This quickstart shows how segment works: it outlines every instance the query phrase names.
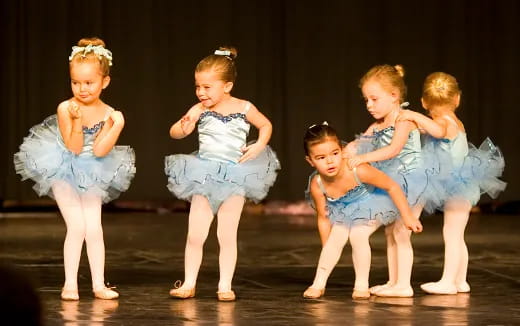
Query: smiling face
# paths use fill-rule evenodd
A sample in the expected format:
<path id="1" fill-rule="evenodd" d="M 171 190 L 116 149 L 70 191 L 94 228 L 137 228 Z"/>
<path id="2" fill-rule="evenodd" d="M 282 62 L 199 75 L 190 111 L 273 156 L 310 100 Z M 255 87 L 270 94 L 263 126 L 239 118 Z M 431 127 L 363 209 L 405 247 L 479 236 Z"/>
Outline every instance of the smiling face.
<path id="1" fill-rule="evenodd" d="M 110 80 L 110 76 L 103 76 L 101 71 L 99 62 L 91 61 L 83 61 L 81 62 L 75 62 L 71 64 L 70 69 L 71 87 L 73 94 L 75 100 L 84 105 L 89 105 L 94 103 L 98 100 L 103 89 L 109 85 Z"/>
<path id="2" fill-rule="evenodd" d="M 381 83 L 374 79 L 370 79 L 364 83 L 361 90 L 366 103 L 367 110 L 377 121 L 384 118 L 394 109 L 399 105 L 399 94 L 396 92 L 390 92 L 382 87 Z"/>
<path id="3" fill-rule="evenodd" d="M 204 70 L 206 71 L 195 72 L 195 91 L 197 97 L 204 107 L 209 108 L 213 107 L 219 103 L 224 99 L 230 96 L 230 92 L 233 86 L 233 82 L 226 82 L 219 78 L 218 74 L 212 70 Z"/>
<path id="4" fill-rule="evenodd" d="M 328 177 L 335 177 L 344 167 L 342 155 L 342 149 L 337 138 L 327 138 L 322 142 L 316 143 L 309 146 L 309 153 L 306 157 L 306 159 L 311 166 L 315 168 L 320 175 Z"/>

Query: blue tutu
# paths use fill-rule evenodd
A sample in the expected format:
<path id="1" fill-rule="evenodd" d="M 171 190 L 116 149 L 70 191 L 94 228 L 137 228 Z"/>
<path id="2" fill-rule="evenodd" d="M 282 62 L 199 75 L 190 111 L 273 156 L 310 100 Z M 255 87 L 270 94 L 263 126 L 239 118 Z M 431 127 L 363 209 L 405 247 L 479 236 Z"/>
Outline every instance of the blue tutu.
<path id="1" fill-rule="evenodd" d="M 443 139 L 437 139 L 430 136 L 426 136 L 423 143 L 423 150 L 427 155 L 437 157 L 441 162 L 441 168 L 448 169 L 449 173 L 444 177 L 434 183 L 432 186 L 443 190 L 442 196 L 439 196 L 438 204 L 426 207 L 430 212 L 436 210 L 442 210 L 445 202 L 449 199 L 456 198 L 461 198 L 470 201 L 472 205 L 476 204 L 482 194 L 487 193 L 491 198 L 496 198 L 500 192 L 504 190 L 506 186 L 505 182 L 499 179 L 505 166 L 505 162 L 502 154 L 499 148 L 487 137 L 478 149 L 472 143 L 467 143 L 467 154 L 461 159 L 458 165 L 453 159 L 453 157 L 446 148 L 450 146 L 450 141 Z M 463 141 L 465 141 L 465 135 Z"/>
<path id="2" fill-rule="evenodd" d="M 337 199 L 333 199 L 328 197 L 322 184 L 319 178 L 318 183 L 326 198 L 327 210 L 327 215 L 331 223 L 350 227 L 358 225 L 369 225 L 375 223 L 386 225 L 393 223 L 400 215 L 398 210 L 388 194 L 383 190 L 367 184 L 361 183 Z M 314 209 L 313 201 L 310 195 L 310 186 L 312 179 L 318 173 L 315 171 L 310 175 L 308 185 L 305 194 L 306 198 Z"/>
<path id="3" fill-rule="evenodd" d="M 31 179 L 35 182 L 33 188 L 39 196 L 47 195 L 53 198 L 52 185 L 57 181 L 64 181 L 71 185 L 79 194 L 87 192 L 100 196 L 105 203 L 117 198 L 121 192 L 127 190 L 135 173 L 135 157 L 133 149 L 128 146 L 115 146 L 105 157 L 96 157 L 91 150 L 95 138 L 95 134 L 84 133 L 84 144 L 83 151 L 77 155 L 68 150 L 64 144 L 58 126 L 56 115 L 52 115 L 39 124 L 31 128 L 28 135 L 20 146 L 20 151 L 14 154 L 14 164 L 16 172 L 21 175 L 22 180 Z"/>
<path id="4" fill-rule="evenodd" d="M 165 157 L 165 172 L 168 177 L 168 189 L 179 199 L 190 201 L 193 195 L 202 195 L 207 198 L 214 213 L 216 213 L 221 204 L 228 198 L 233 195 L 243 196 L 255 202 L 262 200 L 267 194 L 270 187 L 274 184 L 280 165 L 275 153 L 268 145 L 256 158 L 242 163 L 226 162 L 201 158 L 197 152 L 190 154 L 176 154 Z"/>
<path id="5" fill-rule="evenodd" d="M 444 196 L 444 189 L 435 187 L 439 180 L 445 179 L 450 170 L 441 164 L 441 160 L 433 155 L 426 155 L 421 149 L 420 132 L 416 129 L 411 132 L 407 142 L 401 152 L 396 156 L 390 159 L 371 163 L 371 165 L 382 171 L 399 184 L 405 195 L 410 206 L 435 206 L 439 204 Z M 394 127 L 389 127 L 379 131 L 375 131 L 373 135 L 365 136 L 367 135 L 358 136 L 356 141 L 357 145 L 357 153 L 361 154 L 373 151 L 390 144 L 393 136 Z"/>

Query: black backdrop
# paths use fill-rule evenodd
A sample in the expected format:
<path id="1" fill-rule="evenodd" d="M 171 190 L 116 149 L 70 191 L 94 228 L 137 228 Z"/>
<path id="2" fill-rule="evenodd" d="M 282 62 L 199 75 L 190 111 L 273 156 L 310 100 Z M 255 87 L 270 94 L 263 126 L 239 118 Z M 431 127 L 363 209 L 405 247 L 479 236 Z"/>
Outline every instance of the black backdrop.
<path id="1" fill-rule="evenodd" d="M 457 76 L 464 93 L 459 115 L 465 123 L 471 142 L 478 144 L 487 136 L 500 146 L 506 158 L 505 179 L 509 184 L 501 200 L 519 199 L 519 175 L 514 168 L 520 164 L 518 126 L 518 85 L 520 49 L 520 2 L 513 0 L 467 1 L 288 1 L 267 0 L 129 1 L 53 1 L 1 0 L 0 30 L 2 43 L 1 60 L 1 129 L 0 198 L 20 200 L 36 198 L 29 182 L 20 182 L 13 169 L 12 156 L 30 127 L 54 112 L 58 103 L 70 96 L 67 59 L 71 48 L 82 36 L 102 37 L 115 55 L 111 86 L 103 93 L 104 101 L 124 111 L 127 123 L 119 143 L 131 145 L 136 150 L 138 171 L 130 189 L 121 197 L 130 200 L 170 199 L 163 170 L 163 157 L 169 153 L 190 152 L 197 147 L 196 135 L 180 141 L 168 138 L 168 127 L 194 103 L 193 70 L 197 62 L 221 44 L 235 45 L 239 49 L 238 62 L 239 76 L 232 94 L 251 101 L 272 120 L 274 129 L 271 145 L 278 153 L 283 169 L 268 198 L 275 199 L 302 199 L 310 168 L 303 159 L 301 137 L 309 124 L 327 120 L 337 128 L 345 140 L 366 129 L 371 119 L 365 109 L 357 84 L 360 77 L 374 64 L 404 64 L 412 108 L 420 110 L 420 93 L 422 82 L 428 73 L 440 70 Z"/>

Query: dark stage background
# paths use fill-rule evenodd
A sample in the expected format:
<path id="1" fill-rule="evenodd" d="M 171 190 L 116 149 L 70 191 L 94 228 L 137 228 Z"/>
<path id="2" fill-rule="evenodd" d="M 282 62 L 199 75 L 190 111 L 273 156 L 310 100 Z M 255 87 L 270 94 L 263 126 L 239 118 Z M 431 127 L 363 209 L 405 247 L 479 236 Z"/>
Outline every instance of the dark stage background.
<path id="1" fill-rule="evenodd" d="M 519 174 L 514 171 L 520 164 L 518 125 L 518 78 L 520 74 L 520 2 L 514 0 L 476 1 L 277 1 L 273 0 L 165 1 L 51 1 L 1 0 L 0 30 L 2 43 L 0 102 L 1 108 L 1 169 L 0 199 L 26 200 L 36 198 L 29 181 L 22 183 L 14 172 L 12 157 L 30 127 L 55 112 L 57 104 L 70 96 L 67 58 L 73 45 L 83 36 L 100 36 L 114 55 L 111 86 L 103 93 L 104 101 L 125 112 L 126 126 L 119 143 L 132 145 L 137 154 L 137 173 L 130 190 L 120 197 L 127 200 L 169 200 L 162 160 L 166 154 L 193 151 L 197 145 L 196 133 L 185 140 L 171 140 L 168 135 L 169 127 L 196 101 L 193 84 L 193 70 L 198 61 L 222 44 L 234 45 L 239 49 L 238 64 L 239 76 L 232 94 L 251 101 L 273 121 L 274 131 L 270 144 L 277 151 L 283 168 L 268 198 L 293 200 L 302 198 L 310 168 L 304 160 L 301 142 L 304 131 L 310 124 L 326 120 L 336 127 L 344 139 L 349 140 L 368 126 L 372 119 L 365 110 L 358 86 L 358 80 L 371 66 L 384 63 L 404 65 L 409 92 L 408 99 L 414 109 L 420 110 L 420 94 L 422 82 L 428 73 L 441 70 L 457 76 L 463 91 L 463 99 L 459 114 L 473 143 L 478 144 L 487 136 L 500 146 L 506 158 L 505 180 L 510 184 L 500 200 L 519 200 Z"/>

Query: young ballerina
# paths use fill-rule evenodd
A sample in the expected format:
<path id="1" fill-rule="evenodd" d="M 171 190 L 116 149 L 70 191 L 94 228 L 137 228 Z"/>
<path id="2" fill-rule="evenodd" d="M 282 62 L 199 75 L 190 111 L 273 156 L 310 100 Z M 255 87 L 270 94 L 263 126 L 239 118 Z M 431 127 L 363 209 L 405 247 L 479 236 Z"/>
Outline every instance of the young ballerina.
<path id="1" fill-rule="evenodd" d="M 135 173 L 135 158 L 133 150 L 127 146 L 114 146 L 124 126 L 124 119 L 122 113 L 113 109 L 100 99 L 101 92 L 110 84 L 109 68 L 112 64 L 112 53 L 105 47 L 105 43 L 99 38 L 86 38 L 81 40 L 73 47 L 69 60 L 72 96 L 58 105 L 57 114 L 46 118 L 42 123 L 31 128 L 29 136 L 24 139 L 19 152 L 14 155 L 15 171 L 21 175 L 23 180 L 28 179 L 35 181 L 34 189 L 40 196 L 49 195 L 55 199 L 66 224 L 67 231 L 64 243 L 64 258 L 65 282 L 61 294 L 63 300 L 79 300 L 77 277 L 83 242 L 86 242 L 87 253 L 91 272 L 93 293 L 96 298 L 105 299 L 115 299 L 120 295 L 111 288 L 105 287 L 104 274 L 105 252 L 101 219 L 101 207 L 103 202 L 108 202 L 127 189 Z"/>
<path id="2" fill-rule="evenodd" d="M 403 77 L 405 72 L 402 66 L 379 65 L 372 68 L 360 79 L 360 86 L 368 111 L 376 120 L 360 138 L 356 143 L 358 155 L 349 158 L 349 165 L 354 167 L 362 163 L 371 163 L 394 179 L 402 188 L 412 209 L 414 218 L 418 219 L 425 203 L 429 180 L 427 170 L 421 157 L 420 133 L 415 124 L 408 121 L 395 121 L 401 110 L 406 93 L 406 88 Z M 410 238 L 411 233 L 399 219 L 394 223 L 386 226 L 385 231 L 387 242 L 387 254 L 389 274 L 389 281 L 384 285 L 375 286 L 370 289 L 371 293 L 378 296 L 405 297 L 413 296 L 413 290 L 410 283 L 413 260 L 413 251 Z M 367 145 L 371 146 L 371 151 L 365 152 Z"/>
<path id="3" fill-rule="evenodd" d="M 309 179 L 308 193 L 316 210 L 318 218 L 328 218 L 332 226 L 321 253 L 314 282 L 302 295 L 306 298 L 320 298 L 324 293 L 327 280 L 334 267 L 338 261 L 344 246 L 350 238 L 352 249 L 352 258 L 356 276 L 352 298 L 356 299 L 369 298 L 370 294 L 368 285 L 371 256 L 369 237 L 379 226 L 391 224 L 400 217 L 406 228 L 415 232 L 422 232 L 422 226 L 418 219 L 414 218 L 408 204 L 405 196 L 399 185 L 385 174 L 368 164 L 361 164 L 351 170 L 347 164 L 347 159 L 343 157 L 342 147 L 334 129 L 325 124 L 311 126 L 307 131 L 304 138 L 304 148 L 307 162 L 317 170 Z"/>
<path id="4" fill-rule="evenodd" d="M 455 294 L 459 292 L 470 292 L 470 287 L 467 281 L 468 251 L 464 238 L 464 231 L 469 218 L 471 207 L 477 203 L 481 193 L 486 192 L 494 198 L 504 189 L 506 184 L 497 178 L 502 174 L 504 166 L 504 160 L 500 151 L 487 138 L 479 150 L 468 144 L 464 126 L 454 112 L 459 106 L 461 93 L 456 79 L 451 75 L 441 72 L 436 72 L 429 75 L 424 82 L 422 98 L 422 105 L 431 117 L 431 119 L 417 112 L 404 110 L 399 114 L 398 121 L 412 121 L 434 138 L 427 138 L 423 151 L 435 154 L 438 157 L 443 157 L 444 165 L 449 167 L 451 171 L 447 178 L 443 179 L 438 186 L 444 190 L 443 207 L 425 207 L 429 211 L 439 208 L 444 211 L 444 219 L 443 234 L 445 246 L 445 253 L 443 274 L 439 281 L 422 284 L 421 287 L 425 292 L 435 294 Z"/>
<path id="5" fill-rule="evenodd" d="M 220 277 L 217 294 L 219 301 L 235 301 L 235 295 L 231 285 L 237 258 L 237 232 L 243 206 L 246 198 L 258 201 L 264 198 L 275 180 L 277 171 L 280 166 L 275 154 L 267 145 L 272 133 L 272 126 L 269 120 L 250 102 L 232 96 L 231 92 L 236 78 L 236 49 L 222 47 L 213 54 L 200 61 L 195 70 L 195 92 L 199 102 L 189 109 L 185 115 L 170 128 L 170 136 L 175 139 L 181 139 L 192 133 L 198 122 L 199 150 L 193 155 L 180 154 L 167 156 L 165 162 L 165 170 L 168 177 L 168 188 L 177 198 L 191 201 L 188 231 L 185 253 L 185 277 L 183 285 L 170 290 L 170 296 L 177 298 L 189 298 L 195 295 L 196 280 L 202 259 L 204 244 L 215 213 L 218 218 L 217 235 L 220 248 L 219 261 Z M 251 125 L 259 129 L 259 139 L 247 146 L 245 142 Z"/>

